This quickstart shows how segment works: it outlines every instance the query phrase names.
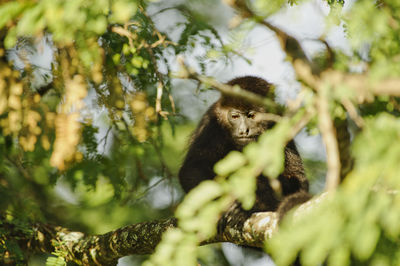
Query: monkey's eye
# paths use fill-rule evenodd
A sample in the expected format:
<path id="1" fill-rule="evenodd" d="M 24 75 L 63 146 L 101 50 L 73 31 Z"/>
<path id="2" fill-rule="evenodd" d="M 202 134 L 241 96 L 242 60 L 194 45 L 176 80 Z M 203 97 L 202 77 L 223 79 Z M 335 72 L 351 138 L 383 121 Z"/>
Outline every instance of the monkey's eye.
<path id="1" fill-rule="evenodd" d="M 249 112 L 247 115 L 248 118 L 253 119 L 254 119 L 255 115 L 255 112 Z"/>
<path id="2" fill-rule="evenodd" d="M 236 113 L 232 113 L 234 114 L 231 114 L 231 118 L 233 119 L 237 119 L 241 116 L 240 115 Z"/>

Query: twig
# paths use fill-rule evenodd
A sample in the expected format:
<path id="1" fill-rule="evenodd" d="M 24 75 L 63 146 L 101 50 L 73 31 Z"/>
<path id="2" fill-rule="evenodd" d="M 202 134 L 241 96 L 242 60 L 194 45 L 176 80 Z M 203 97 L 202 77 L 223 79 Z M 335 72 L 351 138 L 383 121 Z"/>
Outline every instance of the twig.
<path id="1" fill-rule="evenodd" d="M 158 157 L 162 168 L 166 173 L 168 178 L 170 179 L 174 176 L 173 174 L 165 162 L 164 158 L 160 150 L 162 150 L 161 149 L 153 139 L 150 139 L 150 143 L 152 144 L 157 156 Z"/>
<path id="2" fill-rule="evenodd" d="M 168 118 L 162 115 L 162 110 L 161 103 L 163 91 L 163 85 L 161 81 L 157 82 L 157 88 L 156 105 L 156 109 L 155 107 L 156 113 L 157 113 L 164 117 L 165 120 L 166 119 Z"/>
<path id="3" fill-rule="evenodd" d="M 390 95 L 400 97 L 400 79 L 398 78 L 389 78 L 371 86 L 370 87 L 374 94 L 379 95 Z M 362 77 L 366 80 L 365 76 Z M 361 77 L 358 78 L 361 79 Z"/>
<path id="4" fill-rule="evenodd" d="M 133 143 L 137 143 L 137 142 L 136 138 L 132 135 L 131 131 L 130 129 L 129 131 L 130 127 L 128 123 L 125 119 L 126 118 L 121 117 L 121 121 L 122 121 L 125 127 L 128 134 L 129 138 L 132 142 Z M 114 123 L 115 125 L 115 122 Z"/>
<path id="5" fill-rule="evenodd" d="M 288 99 L 286 103 L 287 107 L 287 111 L 290 113 L 293 113 L 297 111 L 303 104 L 306 96 L 306 92 L 303 88 L 298 94 L 296 98 L 297 99 L 292 100 Z"/>
<path id="6" fill-rule="evenodd" d="M 298 80 L 306 86 L 316 91 L 321 85 L 327 83 L 334 87 L 341 85 L 354 90 L 355 99 L 358 104 L 361 104 L 372 100 L 373 95 L 389 95 L 397 97 L 400 97 L 400 78 L 388 78 L 384 80 L 371 82 L 367 73 L 362 74 L 346 73 L 331 69 L 321 72 L 320 77 L 313 75 L 311 67 L 307 64 L 300 60 L 295 60 L 293 64 Z"/>
<path id="7" fill-rule="evenodd" d="M 318 100 L 316 104 L 317 106 L 319 121 L 319 126 L 323 140 L 326 149 L 327 157 L 327 173 L 325 189 L 326 191 L 330 191 L 336 189 L 340 181 L 340 166 L 341 168 L 338 144 L 335 134 L 335 131 L 332 120 L 329 113 L 329 103 L 326 97 L 325 92 L 321 90 L 318 94 Z"/>
<path id="8" fill-rule="evenodd" d="M 162 106 L 161 102 L 163 93 L 164 84 L 163 75 L 159 72 L 156 58 L 151 47 L 147 47 L 147 50 L 150 56 L 154 69 L 156 75 L 158 79 L 157 87 L 156 106 L 155 105 L 156 113 L 158 114 L 166 120 L 168 119 L 167 114 L 168 116 L 168 112 L 162 111 Z"/>
<path id="9" fill-rule="evenodd" d="M 293 139 L 304 127 L 308 124 L 315 114 L 315 109 L 310 109 L 312 110 L 306 110 L 306 112 L 302 117 L 296 124 L 292 126 L 291 133 L 289 137 L 289 139 Z"/>
<path id="10" fill-rule="evenodd" d="M 174 100 L 172 95 L 170 94 L 172 93 L 168 93 L 168 97 L 170 101 L 173 114 L 175 115 L 176 113 L 176 109 Z"/>
<path id="11" fill-rule="evenodd" d="M 261 113 L 256 116 L 259 116 L 261 120 L 265 121 L 269 121 L 278 122 L 282 120 L 282 116 L 271 113 Z"/>
<path id="12" fill-rule="evenodd" d="M 348 113 L 350 117 L 356 124 L 359 128 L 361 128 L 365 125 L 364 121 L 361 116 L 359 116 L 355 107 L 352 102 L 348 99 L 343 99 L 342 102 L 342 104 Z"/>
<path id="13" fill-rule="evenodd" d="M 311 67 L 307 64 L 305 63 L 301 60 L 294 60 L 293 65 L 295 71 L 297 76 L 297 79 L 303 84 L 307 87 L 313 89 L 317 88 L 320 86 L 320 82 L 318 78 L 313 75 Z"/>
<path id="14" fill-rule="evenodd" d="M 112 126 L 110 126 L 107 131 L 105 136 L 99 141 L 99 144 L 104 141 L 103 148 L 103 152 L 102 154 L 104 155 L 107 143 L 109 133 L 111 132 Z"/>
<path id="15" fill-rule="evenodd" d="M 162 110 L 162 102 L 161 104 L 162 98 L 164 85 L 164 81 L 163 76 L 160 72 L 158 68 L 158 66 L 156 58 L 152 49 L 157 46 L 148 45 L 147 42 L 144 46 L 146 49 L 148 53 L 156 75 L 158 80 L 157 85 L 157 91 L 155 107 L 156 113 L 158 114 L 166 120 L 169 118 L 167 117 L 169 113 L 165 111 Z M 172 100 L 171 101 L 172 96 L 170 96 L 170 100 L 172 105 L 173 112 L 175 115 L 175 106 L 172 98 Z M 163 36 L 157 30 L 156 32 L 160 39 Z M 164 37 L 163 41 L 166 38 Z"/>
<path id="16" fill-rule="evenodd" d="M 327 39 L 320 37 L 318 40 L 323 43 L 327 50 L 328 58 L 328 63 L 327 68 L 331 68 L 333 66 L 335 59 L 335 53 L 331 46 L 329 44 L 326 40 Z"/>
<path id="17" fill-rule="evenodd" d="M 260 24 L 266 27 L 275 33 L 280 43 L 282 50 L 286 52 L 289 57 L 290 55 L 292 63 L 295 59 L 299 59 L 307 63 L 311 66 L 311 62 L 307 59 L 306 55 L 299 42 L 292 36 L 275 26 L 265 20 L 265 18 L 259 16 L 252 11 L 248 6 L 248 2 L 244 0 L 238 0 L 236 1 L 230 1 L 227 3 L 240 12 L 240 15 L 245 18 L 251 18 Z"/>
<path id="18" fill-rule="evenodd" d="M 146 189 L 141 192 L 139 192 L 139 194 L 134 196 L 133 199 L 134 201 L 138 200 L 145 196 L 148 192 L 157 186 L 161 183 L 165 181 L 165 179 L 164 178 L 160 178 L 160 179 L 150 186 L 146 187 Z"/>
<path id="19" fill-rule="evenodd" d="M 240 98 L 256 105 L 264 106 L 273 113 L 282 113 L 283 107 L 278 104 L 271 99 L 263 97 L 257 94 L 242 89 L 238 86 L 232 86 L 218 82 L 213 78 L 202 75 L 197 73 L 192 69 L 189 68 L 184 62 L 182 58 L 178 58 L 178 62 L 181 66 L 181 72 L 174 75 L 175 78 L 188 79 L 192 79 L 216 89 L 223 93 L 224 95 L 236 97 Z"/>
<path id="20" fill-rule="evenodd" d="M 115 26 L 111 28 L 111 31 L 120 35 L 121 36 L 127 37 L 128 39 L 129 44 L 132 49 L 134 47 L 133 43 L 133 39 L 136 39 L 134 35 L 127 29 L 126 24 L 124 28 L 123 28 L 119 26 Z"/>

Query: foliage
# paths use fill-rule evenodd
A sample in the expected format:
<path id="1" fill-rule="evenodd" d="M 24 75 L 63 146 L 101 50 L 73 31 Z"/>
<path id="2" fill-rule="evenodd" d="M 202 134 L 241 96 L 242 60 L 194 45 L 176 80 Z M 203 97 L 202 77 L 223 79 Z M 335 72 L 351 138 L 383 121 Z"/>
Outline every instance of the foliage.
<path id="1" fill-rule="evenodd" d="M 152 200 L 143 196 L 161 181 L 173 192 L 177 182 L 172 178 L 176 173 L 179 160 L 171 162 L 164 159 L 181 154 L 183 145 L 164 144 L 164 138 L 177 143 L 176 136 L 184 140 L 189 132 L 187 126 L 180 126 L 184 120 L 177 113 L 171 93 L 170 58 L 180 54 L 190 53 L 198 45 L 212 49 L 220 49 L 221 42 L 215 43 L 211 37 L 218 37 L 216 31 L 188 7 L 174 8 L 183 13 L 186 20 L 179 42 L 173 42 L 167 32 L 160 32 L 147 12 L 147 3 L 140 1 L 89 1 L 76 0 L 72 1 L 9 1 L 0 5 L 0 116 L 1 126 L 0 142 L 1 156 L 0 169 L 1 213 L 12 213 L 12 222 L 26 219 L 65 224 L 95 233 L 105 232 L 131 222 L 171 215 L 175 200 L 160 209 L 148 210 Z M 16 243 L 12 237 L 2 233 L 2 259 L 15 258 L 13 254 L 23 254 L 7 243 Z M 31 58 L 50 52 L 45 65 Z M 56 253 L 57 258 L 49 258 L 47 264 L 61 264 L 63 255 Z M 160 181 L 154 184 L 154 180 L 161 177 Z"/>
<path id="2" fill-rule="evenodd" d="M 193 127 L 183 111 L 191 102 L 178 93 L 193 83 L 178 83 L 174 77 L 188 78 L 187 74 L 209 74 L 217 63 L 228 64 L 235 58 L 249 60 L 241 52 L 246 34 L 258 25 L 274 28 L 263 22 L 287 8 L 297 8 L 308 1 L 223 1 L 235 9 L 236 13 L 214 0 L 156 3 L 139 0 L 85 1 L 23 0 L 19 1 L 3 1 L 0 5 L 0 197 L 0 262 L 26 263 L 28 251 L 18 245 L 19 236 L 30 234 L 29 222 L 49 222 L 76 228 L 89 233 L 103 233 L 130 223 L 176 215 L 179 227 L 167 232 L 158 248 L 144 265 L 195 265 L 198 261 L 212 261 L 208 256 L 222 257 L 197 246 L 215 233 L 218 218 L 235 200 L 248 210 L 254 203 L 255 177 L 262 173 L 271 178 L 271 185 L 284 167 L 284 145 L 305 127 L 307 132 L 322 135 L 327 151 L 327 162 L 321 163 L 321 158 L 307 158 L 306 169 L 313 182 L 332 174 L 332 140 L 341 153 L 343 149 L 340 129 L 335 127 L 339 121 L 351 131 L 350 161 L 355 161 L 349 172 L 342 172 L 344 181 L 317 206 L 299 216 L 288 216 L 282 223 L 279 231 L 266 245 L 277 265 L 289 265 L 299 255 L 303 265 L 348 265 L 352 264 L 399 265 L 399 206 L 400 110 L 399 52 L 400 7 L 397 0 L 374 1 L 358 0 L 343 9 L 344 1 L 316 1 L 330 9 L 330 14 L 326 16 L 326 31 L 318 38 L 325 48 L 320 53 L 308 56 L 308 62 L 290 52 L 293 47 L 283 46 L 302 87 L 297 102 L 291 103 L 274 127 L 241 152 L 235 151 L 215 165 L 216 179 L 204 182 L 186 196 L 181 204 L 176 207 L 180 194 L 176 176 L 184 150 L 184 143 Z M 325 34 L 336 25 L 343 27 L 350 45 L 347 51 L 341 50 L 325 39 Z M 47 265 L 65 265 L 65 254 L 54 244 L 56 257 L 47 257 Z M 222 13 L 232 14 L 228 42 L 221 34 L 221 27 L 228 23 L 220 19 Z M 192 68 L 184 70 L 176 58 L 185 58 Z M 166 192 L 170 201 L 159 207 L 160 199 Z M 18 235 L 9 235 L 7 225 L 17 229 Z M 160 25 L 157 19 L 167 15 L 166 25 Z M 46 64 L 36 59 L 47 52 Z"/>
<path id="3" fill-rule="evenodd" d="M 278 250 L 282 249 L 284 244 L 286 248 L 301 251 L 301 258 L 305 265 L 315 265 L 321 263 L 327 259 L 329 265 L 351 265 L 353 260 L 370 264 L 395 265 L 399 263 L 398 241 L 397 241 L 400 230 L 398 223 L 398 216 L 399 198 L 398 193 L 394 193 L 399 186 L 398 176 L 399 166 L 397 160 L 400 151 L 400 147 L 397 142 L 400 122 L 396 117 L 386 114 L 381 114 L 367 120 L 365 128 L 355 141 L 353 147 L 354 156 L 359 159 L 346 181 L 335 194 L 326 199 L 320 206 L 298 218 L 294 223 L 284 224 L 282 232 L 267 245 L 276 255 Z M 286 265 L 293 257 L 293 253 L 282 254 L 276 257 L 277 265 Z M 391 153 L 385 160 L 381 160 L 383 153 Z M 295 241 L 289 241 L 294 233 L 296 236 Z M 297 228 L 301 228 L 305 231 L 301 234 Z M 314 222 L 310 223 L 311 218 Z"/>

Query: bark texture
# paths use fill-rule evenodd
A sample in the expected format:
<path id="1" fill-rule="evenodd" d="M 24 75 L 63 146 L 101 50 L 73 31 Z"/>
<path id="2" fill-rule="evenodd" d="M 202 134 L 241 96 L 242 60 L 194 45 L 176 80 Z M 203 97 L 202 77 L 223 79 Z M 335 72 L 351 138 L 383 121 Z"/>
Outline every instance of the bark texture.
<path id="1" fill-rule="evenodd" d="M 24 235 L 16 228 L 12 225 L 5 222 L 0 223 L 0 229 L 6 230 L 11 234 L 18 236 L 20 246 L 24 248 L 28 253 L 51 253 L 56 251 L 66 254 L 65 259 L 68 261 L 73 261 L 80 265 L 116 265 L 119 258 L 134 254 L 150 254 L 154 252 L 155 248 L 160 241 L 163 233 L 169 228 L 176 227 L 177 221 L 174 217 L 170 219 L 146 222 L 131 225 L 100 235 L 87 235 L 82 232 L 72 231 L 66 228 L 47 224 L 37 223 L 32 226 L 32 234 L 28 235 Z M 245 212 L 240 213 L 238 209 L 233 216 L 223 216 L 225 226 L 223 232 L 219 233 L 212 238 L 202 243 L 202 245 L 219 242 L 230 242 L 244 246 L 263 247 L 264 240 L 270 237 L 277 225 L 277 214 L 273 212 L 257 213 L 249 214 Z"/>
<path id="2" fill-rule="evenodd" d="M 82 232 L 72 231 L 63 227 L 40 223 L 32 225 L 32 231 L 29 233 L 10 223 L 0 216 L 0 232 L 7 232 L 7 235 L 19 240 L 19 245 L 29 253 L 39 252 L 44 253 L 61 252 L 67 261 L 73 261 L 80 265 L 116 265 L 119 258 L 135 254 L 149 254 L 153 253 L 163 234 L 166 230 L 177 226 L 177 218 L 163 220 L 144 222 L 126 226 L 101 235 L 87 235 Z M 248 211 L 244 211 L 237 205 L 233 205 L 221 218 L 218 224 L 218 233 L 213 237 L 203 242 L 202 245 L 219 242 L 229 242 L 243 246 L 263 247 L 265 241 L 269 239 L 278 228 L 279 218 L 277 212 L 260 212 L 252 213 Z M 324 193 L 301 205 L 295 210 L 294 217 L 309 210 L 324 198 L 328 193 Z M 3 263 L 8 258 L 3 258 Z"/>

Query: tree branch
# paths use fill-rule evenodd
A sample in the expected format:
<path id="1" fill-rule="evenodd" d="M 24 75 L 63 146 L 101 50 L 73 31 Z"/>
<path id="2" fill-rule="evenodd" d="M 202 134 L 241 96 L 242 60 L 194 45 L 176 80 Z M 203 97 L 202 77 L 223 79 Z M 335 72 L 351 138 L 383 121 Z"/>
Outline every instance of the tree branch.
<path id="1" fill-rule="evenodd" d="M 325 189 L 328 191 L 336 189 L 340 182 L 340 171 L 341 167 L 340 160 L 338 143 L 336 137 L 336 133 L 331 116 L 329 110 L 329 102 L 326 95 L 326 91 L 320 89 L 318 92 L 317 110 L 318 110 L 319 127 L 326 150 L 327 158 L 327 172 Z"/>
<path id="2" fill-rule="evenodd" d="M 216 89 L 222 93 L 227 96 L 231 96 L 241 98 L 246 101 L 253 104 L 262 106 L 266 107 L 268 111 L 277 114 L 281 114 L 284 108 L 275 102 L 271 99 L 264 97 L 252 92 L 241 89 L 239 86 L 231 86 L 217 81 L 213 78 L 199 74 L 194 70 L 187 66 L 182 58 L 178 58 L 178 62 L 181 67 L 180 72 L 174 75 L 175 78 L 186 79 L 190 79 L 195 80 L 201 83 Z"/>
<path id="3" fill-rule="evenodd" d="M 51 253 L 55 251 L 60 251 L 66 255 L 65 260 L 72 261 L 80 265 L 116 265 L 118 259 L 131 254 L 149 254 L 153 252 L 156 246 L 160 241 L 163 232 L 172 227 L 175 227 L 177 223 L 175 217 L 165 220 L 146 222 L 131 225 L 100 235 L 86 235 L 81 232 L 71 231 L 63 227 L 40 223 L 33 225 L 33 233 L 30 237 L 26 236 L 21 236 L 20 245 L 25 248 L 27 252 L 38 252 Z M 4 222 L 0 224 L 0 228 L 5 228 L 12 235 L 13 226 Z"/>
<path id="4" fill-rule="evenodd" d="M 4 217 L 0 217 L 0 231 L 7 232 L 7 236 L 19 239 L 19 245 L 26 251 L 30 253 L 38 252 L 43 253 L 51 253 L 56 251 L 60 254 L 65 254 L 65 261 L 73 261 L 80 265 L 116 265 L 119 258 L 134 254 L 149 254 L 153 253 L 164 232 L 169 229 L 177 226 L 177 218 L 145 222 L 129 225 L 101 235 L 89 235 L 58 226 L 40 223 L 32 224 L 32 233 L 28 234 L 17 226 L 7 221 Z M 201 243 L 203 245 L 220 242 L 229 242 L 240 245 L 263 248 L 265 240 L 269 239 L 277 231 L 279 219 L 276 212 L 263 212 L 253 213 L 243 210 L 237 205 L 233 205 L 219 220 L 218 226 L 224 225 L 222 229 L 213 237 Z M 313 207 L 325 197 L 324 193 L 301 205 L 294 212 L 294 217 Z M 1 258 L 10 260 L 10 257 L 0 255 Z"/>

